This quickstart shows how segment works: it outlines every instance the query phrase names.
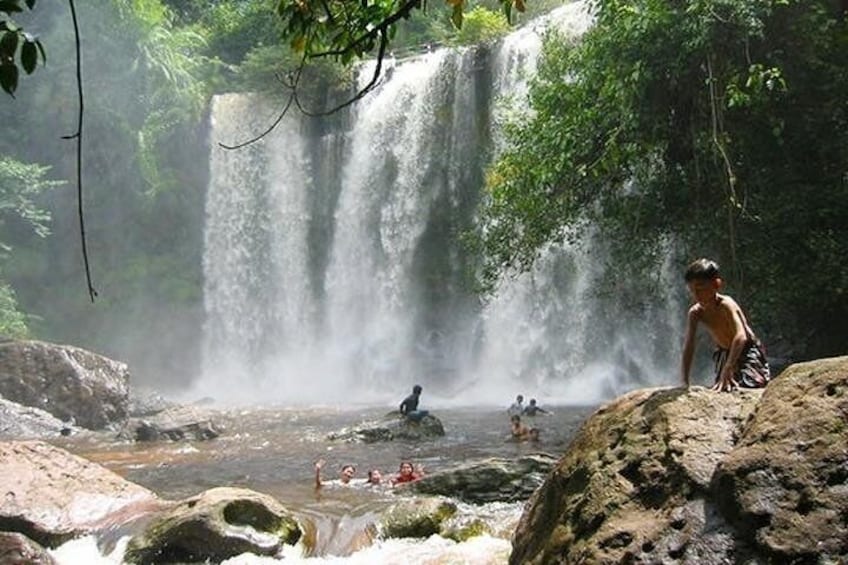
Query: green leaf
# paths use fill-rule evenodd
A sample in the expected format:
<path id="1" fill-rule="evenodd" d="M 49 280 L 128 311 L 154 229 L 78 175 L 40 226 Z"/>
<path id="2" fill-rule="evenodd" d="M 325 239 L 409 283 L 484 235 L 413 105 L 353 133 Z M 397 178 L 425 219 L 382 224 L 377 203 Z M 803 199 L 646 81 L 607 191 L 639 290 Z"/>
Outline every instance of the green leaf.
<path id="1" fill-rule="evenodd" d="M 19 71 L 16 65 L 9 63 L 0 65 L 0 87 L 9 94 L 13 95 L 17 87 Z"/>
<path id="2" fill-rule="evenodd" d="M 31 11 L 34 7 L 36 0 L 25 0 L 25 2 L 27 6 Z"/>
<path id="3" fill-rule="evenodd" d="M 22 45 L 21 52 L 21 63 L 24 70 L 27 74 L 31 74 L 35 69 L 37 65 L 38 49 L 35 42 L 26 42 Z"/>
<path id="4" fill-rule="evenodd" d="M 19 35 L 15 32 L 9 31 L 4 33 L 0 39 L 0 57 L 11 59 L 13 58 L 16 52 L 19 40 Z"/>

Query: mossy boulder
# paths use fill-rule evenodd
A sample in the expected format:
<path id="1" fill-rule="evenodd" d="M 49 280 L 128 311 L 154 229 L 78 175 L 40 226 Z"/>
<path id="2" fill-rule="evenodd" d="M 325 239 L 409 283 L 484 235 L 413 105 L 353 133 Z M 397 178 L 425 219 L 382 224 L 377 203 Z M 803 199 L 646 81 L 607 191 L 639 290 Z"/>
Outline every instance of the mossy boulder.
<path id="1" fill-rule="evenodd" d="M 380 538 L 426 538 L 434 534 L 439 534 L 447 520 L 456 514 L 457 510 L 456 504 L 444 498 L 438 497 L 426 497 L 424 498 L 405 498 L 393 504 L 381 515 L 377 528 Z"/>
<path id="2" fill-rule="evenodd" d="M 585 422 L 559 463 L 532 498 L 513 537 L 512 564 L 657 562 L 666 563 L 729 563 L 838 562 L 848 559 L 848 401 L 848 356 L 792 366 L 764 390 L 717 393 L 703 388 L 651 389 L 634 391 L 602 407 Z"/>
<path id="3" fill-rule="evenodd" d="M 295 545 L 303 538 L 305 530 L 294 516 L 280 503 L 270 496 L 246 489 L 234 488 L 214 488 L 180 502 L 173 508 L 150 522 L 144 532 L 134 537 L 129 543 L 124 558 L 126 563 L 137 564 L 172 562 L 194 563 L 199 562 L 219 562 L 246 552 L 262 556 L 278 556 L 285 545 Z"/>
<path id="4" fill-rule="evenodd" d="M 545 454 L 532 454 L 513 459 L 501 458 L 490 458 L 463 464 L 427 475 L 417 481 L 399 486 L 404 490 L 426 494 L 446 496 L 467 502 L 477 504 L 492 502 L 514 502 L 528 499 L 541 484 L 557 462 L 555 457 Z"/>

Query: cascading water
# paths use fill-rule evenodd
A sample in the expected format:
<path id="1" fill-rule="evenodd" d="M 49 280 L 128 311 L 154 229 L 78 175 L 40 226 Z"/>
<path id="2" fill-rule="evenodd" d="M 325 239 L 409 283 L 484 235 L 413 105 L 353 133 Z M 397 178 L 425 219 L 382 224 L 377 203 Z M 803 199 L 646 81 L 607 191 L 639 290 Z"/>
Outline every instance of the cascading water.
<path id="1" fill-rule="evenodd" d="M 640 327 L 623 327 L 619 319 L 600 325 L 615 300 L 599 301 L 592 288 L 600 267 L 596 254 L 553 245 L 532 272 L 505 283 L 494 299 L 484 303 L 472 290 L 473 261 L 458 239 L 472 225 L 482 192 L 484 170 L 499 146 L 498 121 L 511 100 L 524 107 L 528 80 L 535 68 L 543 30 L 553 24 L 575 36 L 591 22 L 582 4 L 571 4 L 511 35 L 492 50 L 442 49 L 402 62 L 391 62 L 383 85 L 357 103 L 333 133 L 315 134 L 306 117 L 291 115 L 261 141 L 235 152 L 213 148 L 206 223 L 204 372 L 199 385 L 216 398 L 287 403 L 396 401 L 415 381 L 423 384 L 428 398 L 461 403 L 504 403 L 518 392 L 569 402 L 594 402 L 628 387 L 659 367 L 658 378 L 666 378 L 669 355 L 659 355 Z M 255 95 L 216 96 L 212 110 L 212 138 L 229 143 L 249 138 L 272 121 L 276 106 Z M 649 325 L 666 336 L 676 323 L 665 320 Z M 682 306 L 668 302 L 656 310 L 680 314 Z"/>

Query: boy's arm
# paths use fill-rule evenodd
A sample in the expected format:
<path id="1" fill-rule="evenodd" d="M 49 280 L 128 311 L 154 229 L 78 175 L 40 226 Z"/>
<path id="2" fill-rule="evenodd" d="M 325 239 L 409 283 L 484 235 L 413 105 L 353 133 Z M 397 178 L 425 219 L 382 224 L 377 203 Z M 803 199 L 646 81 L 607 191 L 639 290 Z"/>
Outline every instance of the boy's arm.
<path id="1" fill-rule="evenodd" d="M 687 324 L 684 336 L 684 342 L 683 347 L 681 368 L 682 378 L 684 386 L 690 386 L 690 372 L 694 353 L 695 331 L 698 321 L 698 315 L 695 307 L 689 309 L 687 317 Z"/>

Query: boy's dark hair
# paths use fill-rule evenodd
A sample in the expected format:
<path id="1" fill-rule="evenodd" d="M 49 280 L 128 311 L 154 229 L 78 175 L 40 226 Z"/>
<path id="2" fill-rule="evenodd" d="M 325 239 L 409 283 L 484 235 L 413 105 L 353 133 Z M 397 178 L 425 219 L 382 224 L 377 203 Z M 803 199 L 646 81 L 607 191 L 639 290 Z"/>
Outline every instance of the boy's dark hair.
<path id="1" fill-rule="evenodd" d="M 713 280 L 720 277 L 719 266 L 715 261 L 704 258 L 702 258 L 692 262 L 687 268 L 685 272 L 684 278 L 686 282 L 690 282 L 694 280 L 699 280 L 706 281 Z"/>
<path id="2" fill-rule="evenodd" d="M 420 394 L 422 391 L 422 387 L 419 385 L 414 385 L 412 390 L 413 394 Z"/>

